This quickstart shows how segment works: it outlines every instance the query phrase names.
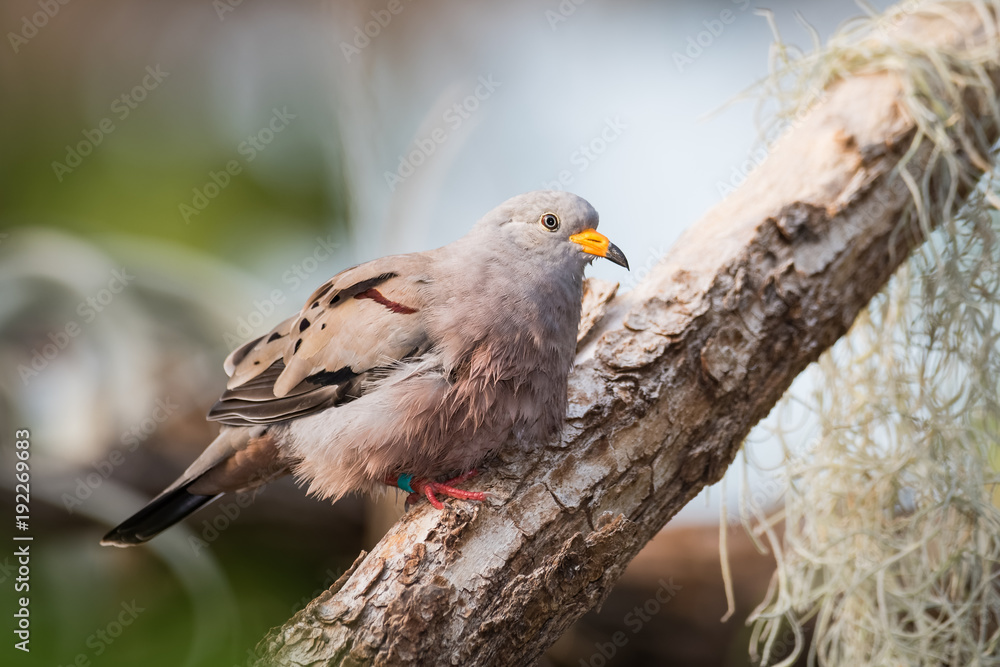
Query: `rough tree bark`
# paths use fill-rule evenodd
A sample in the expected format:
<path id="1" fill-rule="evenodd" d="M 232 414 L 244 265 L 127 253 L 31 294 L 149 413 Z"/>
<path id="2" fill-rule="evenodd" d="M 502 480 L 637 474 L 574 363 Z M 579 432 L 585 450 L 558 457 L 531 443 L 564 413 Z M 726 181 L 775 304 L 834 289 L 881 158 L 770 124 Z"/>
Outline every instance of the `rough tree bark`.
<path id="1" fill-rule="evenodd" d="M 606 303 L 606 312 L 583 338 L 570 384 L 570 406 L 564 432 L 559 442 L 507 447 L 472 486 L 494 492 L 495 501 L 480 505 L 451 501 L 443 513 L 423 503 L 404 517 L 330 589 L 260 643 L 260 664 L 293 665 L 429 664 L 530 665 L 579 616 L 602 601 L 635 553 L 705 486 L 720 479 L 752 426 L 767 414 L 798 373 L 838 339 L 920 239 L 916 233 L 898 233 L 897 221 L 911 197 L 895 169 L 916 131 L 901 102 L 902 82 L 890 73 L 877 73 L 845 79 L 829 88 L 818 105 L 788 131 L 746 183 L 693 227 L 637 288 Z M 937 41 L 983 40 L 983 18 L 966 6 L 959 19 L 920 19 L 904 29 Z M 919 179 L 926 163 L 926 151 L 907 167 Z M 983 140 L 996 141 L 995 126 Z"/>

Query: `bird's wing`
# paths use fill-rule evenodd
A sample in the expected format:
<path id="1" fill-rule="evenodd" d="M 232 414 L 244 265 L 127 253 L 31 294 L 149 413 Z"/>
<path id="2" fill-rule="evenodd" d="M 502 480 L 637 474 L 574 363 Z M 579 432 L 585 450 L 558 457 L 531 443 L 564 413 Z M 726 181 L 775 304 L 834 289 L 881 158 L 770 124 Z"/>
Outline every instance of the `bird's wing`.
<path id="1" fill-rule="evenodd" d="M 225 369 L 230 378 L 225 392 L 209 412 L 208 419 L 230 425 L 245 426 L 272 423 L 302 416 L 337 404 L 354 396 L 366 374 L 428 350 L 429 344 L 423 311 L 426 305 L 427 261 L 422 255 L 402 255 L 369 262 L 338 274 L 314 292 L 298 315 L 284 321 L 267 334 L 245 344 L 231 353 L 225 362 Z"/>

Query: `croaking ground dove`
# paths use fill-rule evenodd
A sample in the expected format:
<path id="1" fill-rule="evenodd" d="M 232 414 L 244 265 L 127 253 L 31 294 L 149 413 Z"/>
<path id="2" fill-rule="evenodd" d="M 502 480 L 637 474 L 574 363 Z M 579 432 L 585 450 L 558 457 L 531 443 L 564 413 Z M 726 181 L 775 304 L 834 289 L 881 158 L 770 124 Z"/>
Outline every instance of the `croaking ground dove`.
<path id="1" fill-rule="evenodd" d="M 336 499 L 350 492 L 371 492 L 392 484 L 441 508 L 437 495 L 482 501 L 487 494 L 453 488 L 511 436 L 530 442 L 544 442 L 558 433 L 565 418 L 568 374 L 574 358 L 585 268 L 597 255 L 628 268 L 624 254 L 596 230 L 599 216 L 587 201 L 565 192 L 539 191 L 511 198 L 483 217 L 465 237 L 435 250 L 380 258 L 340 272 L 314 292 L 299 313 L 231 353 L 224 363 L 229 384 L 207 418 L 222 423 L 221 433 L 172 485 L 102 539 L 104 545 L 132 546 L 146 541 L 220 495 L 255 488 L 291 472 L 317 497 Z M 432 481 L 446 474 L 464 473 L 445 483 Z"/>

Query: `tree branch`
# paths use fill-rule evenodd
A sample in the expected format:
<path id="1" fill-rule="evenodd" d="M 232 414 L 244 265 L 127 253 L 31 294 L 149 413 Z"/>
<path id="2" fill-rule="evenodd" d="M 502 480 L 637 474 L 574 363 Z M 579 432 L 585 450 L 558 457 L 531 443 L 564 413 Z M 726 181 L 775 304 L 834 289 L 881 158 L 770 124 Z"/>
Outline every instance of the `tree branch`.
<path id="1" fill-rule="evenodd" d="M 530 665 L 579 616 L 602 601 L 627 564 L 664 524 L 705 486 L 721 479 L 752 426 L 769 412 L 798 373 L 840 337 L 921 237 L 896 223 L 913 198 L 896 168 L 918 129 L 903 106 L 904 84 L 896 74 L 884 72 L 850 77 L 829 87 L 820 103 L 790 130 L 742 187 L 694 226 L 635 290 L 613 299 L 593 330 L 584 337 L 570 382 L 570 407 L 561 441 L 529 447 L 508 446 L 474 485 L 494 492 L 496 500 L 482 505 L 454 502 L 442 513 L 423 503 L 404 517 L 329 590 L 258 645 L 262 665 L 435 664 Z M 904 34 L 953 44 L 985 42 L 983 19 L 968 4 L 950 19 L 914 17 Z M 904 167 L 919 182 L 932 166 L 930 142 L 924 142 Z M 990 124 L 976 147 L 983 156 L 998 134 Z M 967 114 L 985 114 L 981 100 Z M 966 196 L 972 183 L 962 182 L 958 194 Z"/>

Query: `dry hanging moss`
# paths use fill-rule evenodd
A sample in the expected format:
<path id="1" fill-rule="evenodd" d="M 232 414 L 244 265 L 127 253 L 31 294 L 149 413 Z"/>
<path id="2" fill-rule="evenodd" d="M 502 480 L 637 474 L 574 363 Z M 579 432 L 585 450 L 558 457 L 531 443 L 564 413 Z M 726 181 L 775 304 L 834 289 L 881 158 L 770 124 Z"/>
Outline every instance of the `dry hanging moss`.
<path id="1" fill-rule="evenodd" d="M 767 596 L 752 617 L 754 657 L 764 664 L 790 665 L 807 649 L 810 665 L 999 665 L 1000 655 L 1000 473 L 1000 222 L 994 152 L 984 127 L 1000 127 L 993 76 L 1000 70 L 1000 48 L 996 23 L 1000 2 L 947 3 L 905 2 L 880 15 L 873 13 L 845 25 L 825 46 L 807 54 L 778 42 L 772 52 L 772 75 L 764 85 L 766 98 L 779 109 L 764 126 L 764 138 L 797 117 L 816 95 L 838 79 L 874 72 L 893 72 L 904 82 L 905 104 L 918 129 L 899 170 L 913 197 L 899 224 L 899 233 L 921 233 L 926 240 L 839 342 L 812 370 L 815 390 L 809 404 L 818 422 L 817 437 L 785 460 L 788 488 L 783 512 L 758 522 L 751 530 L 767 536 L 779 564 Z M 910 27 L 929 15 L 967 21 L 972 12 L 985 25 L 987 38 L 976 48 L 941 47 L 911 36 Z M 932 145 L 930 167 L 919 181 L 906 170 L 907 162 L 928 142 Z M 805 624 L 811 624 L 813 643 L 805 647 Z M 783 539 L 773 528 L 783 518 Z M 960 194 L 973 193 L 959 209 Z"/>

